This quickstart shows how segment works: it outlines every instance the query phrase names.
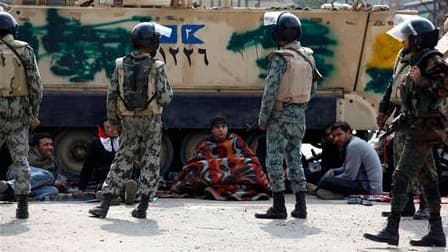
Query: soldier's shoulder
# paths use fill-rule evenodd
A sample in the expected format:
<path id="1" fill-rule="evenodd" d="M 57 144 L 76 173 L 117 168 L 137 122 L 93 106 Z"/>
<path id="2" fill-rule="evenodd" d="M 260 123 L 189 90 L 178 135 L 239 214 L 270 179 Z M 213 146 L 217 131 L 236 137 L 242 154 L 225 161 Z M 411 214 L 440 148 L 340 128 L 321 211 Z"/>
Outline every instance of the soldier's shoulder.
<path id="1" fill-rule="evenodd" d="M 164 61 L 161 60 L 157 58 L 154 58 L 153 66 L 155 69 L 159 69 L 163 67 L 165 65 Z"/>
<path id="2" fill-rule="evenodd" d="M 280 49 L 281 50 L 276 50 L 270 53 L 269 53 L 268 57 L 271 61 L 274 57 L 284 58 L 285 57 L 292 56 L 290 57 L 294 56 L 293 52 L 292 52 L 288 50 L 284 50 Z"/>
<path id="3" fill-rule="evenodd" d="M 11 43 L 11 45 L 15 47 L 16 48 L 23 48 L 28 47 L 32 49 L 27 42 L 22 41 L 18 40 L 13 40 Z"/>
<path id="4" fill-rule="evenodd" d="M 312 56 L 314 52 L 311 48 L 307 47 L 301 47 L 301 48 L 300 50 L 307 55 Z"/>
<path id="5" fill-rule="evenodd" d="M 293 55 L 287 52 L 281 53 L 278 52 L 280 51 L 273 51 L 275 52 L 271 52 L 268 56 L 268 58 L 272 65 L 274 63 L 282 64 L 286 62 L 285 56 L 286 57 L 288 57 L 293 56 Z"/>
<path id="6" fill-rule="evenodd" d="M 123 65 L 123 63 L 124 57 L 119 57 L 115 59 L 115 63 L 117 67 L 122 67 Z"/>

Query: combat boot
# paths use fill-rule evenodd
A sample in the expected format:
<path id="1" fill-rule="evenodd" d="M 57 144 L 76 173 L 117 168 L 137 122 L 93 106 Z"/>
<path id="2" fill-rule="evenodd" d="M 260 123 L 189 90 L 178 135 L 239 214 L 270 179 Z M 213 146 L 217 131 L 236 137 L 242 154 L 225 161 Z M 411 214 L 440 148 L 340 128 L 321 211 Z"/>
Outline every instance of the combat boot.
<path id="1" fill-rule="evenodd" d="M 273 195 L 273 206 L 268 209 L 266 213 L 256 213 L 255 216 L 256 218 L 267 219 L 286 219 L 287 217 L 287 210 L 286 210 L 284 193 L 283 191 L 281 192 L 274 192 Z"/>
<path id="2" fill-rule="evenodd" d="M 89 210 L 89 213 L 93 215 L 94 217 L 105 218 L 108 212 L 113 196 L 111 193 L 104 193 L 106 194 L 102 194 L 102 198 L 101 205 L 99 206 L 94 207 L 94 208 Z"/>
<path id="3" fill-rule="evenodd" d="M 413 217 L 416 212 L 415 206 L 414 203 L 414 198 L 413 194 L 408 194 L 408 201 L 403 210 L 401 214 L 402 217 Z M 385 217 L 387 217 L 391 215 L 391 212 L 390 212 L 384 211 L 386 212 L 382 212 L 382 216 Z"/>
<path id="4" fill-rule="evenodd" d="M 28 206 L 28 195 L 16 195 L 17 202 L 16 217 L 18 219 L 26 219 L 29 217 Z"/>
<path id="5" fill-rule="evenodd" d="M 399 243 L 399 231 L 398 233 L 400 218 L 400 214 L 396 212 L 392 212 L 392 213 L 388 218 L 388 222 L 386 228 L 385 228 L 377 234 L 372 234 L 366 233 L 365 232 L 364 237 L 370 240 L 378 242 L 382 242 L 386 243 L 390 245 L 398 245 Z"/>
<path id="6" fill-rule="evenodd" d="M 426 204 L 426 202 L 422 194 L 421 193 L 420 198 L 419 208 L 415 214 L 414 213 L 413 219 L 420 220 L 425 219 L 429 219 L 430 213 L 429 209 Z"/>
<path id="7" fill-rule="evenodd" d="M 136 208 L 131 212 L 132 216 L 136 218 L 146 218 L 146 212 L 148 208 L 149 198 L 149 194 L 142 194 L 141 197 L 140 201 Z"/>
<path id="8" fill-rule="evenodd" d="M 418 240 L 411 240 L 410 243 L 413 246 L 427 246 L 446 247 L 446 238 L 444 233 L 443 230 L 441 218 L 440 216 L 430 216 L 429 220 L 430 230 L 428 234 L 422 237 L 422 239 Z"/>
<path id="9" fill-rule="evenodd" d="M 295 209 L 291 212 L 291 216 L 297 218 L 306 219 L 307 215 L 306 206 L 305 193 L 306 192 L 303 191 L 295 193 L 296 200 Z"/>

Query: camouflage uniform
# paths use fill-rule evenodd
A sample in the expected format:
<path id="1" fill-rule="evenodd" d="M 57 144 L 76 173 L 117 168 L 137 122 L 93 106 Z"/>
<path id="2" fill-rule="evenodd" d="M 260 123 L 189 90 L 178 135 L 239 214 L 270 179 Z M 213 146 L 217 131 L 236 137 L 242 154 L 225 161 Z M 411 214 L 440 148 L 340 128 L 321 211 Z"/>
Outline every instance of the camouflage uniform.
<path id="1" fill-rule="evenodd" d="M 444 98 L 437 96 L 442 87 L 442 81 L 429 79 L 423 75 L 418 83 L 414 83 L 409 76 L 406 80 L 406 84 L 401 87 L 403 95 L 403 102 L 404 110 L 407 115 L 407 120 L 403 128 L 406 137 L 403 151 L 393 175 L 392 196 L 392 212 L 401 212 L 408 200 L 407 194 L 409 181 L 416 177 L 419 183 L 423 188 L 424 196 L 430 210 L 431 216 L 440 216 L 440 196 L 438 184 L 438 180 L 433 153 L 433 146 L 441 141 L 437 131 L 445 127 L 441 124 L 440 117 L 439 107 Z M 415 60 L 425 52 L 421 52 L 413 55 L 411 61 Z M 438 56 L 431 56 L 430 61 L 436 61 Z"/>
<path id="2" fill-rule="evenodd" d="M 267 125 L 266 140 L 267 151 L 266 162 L 266 166 L 271 185 L 272 192 L 280 192 L 286 189 L 285 184 L 283 166 L 283 160 L 286 159 L 288 169 L 287 173 L 291 186 L 293 192 L 306 191 L 305 186 L 306 182 L 301 162 L 301 144 L 306 130 L 305 123 L 305 117 L 306 103 L 302 104 L 285 104 L 282 110 L 278 111 L 274 109 L 279 88 L 282 78 L 287 68 L 287 64 L 284 58 L 275 53 L 271 60 L 270 70 L 266 79 L 266 84 L 262 100 L 259 116 L 258 125 Z M 299 42 L 291 42 L 283 48 L 291 48 L 298 49 L 301 47 Z"/>
<path id="3" fill-rule="evenodd" d="M 410 54 L 403 54 L 403 51 L 400 51 L 397 57 L 392 78 L 392 80 L 389 84 L 384 95 L 381 100 L 379 104 L 379 111 L 377 112 L 387 115 L 392 113 L 397 116 L 401 110 L 402 101 L 401 97 L 401 93 L 399 87 L 401 82 L 406 75 L 410 71 L 410 66 L 409 62 Z M 395 133 L 393 143 L 393 152 L 394 168 L 397 164 L 404 146 L 405 136 L 403 130 L 397 130 Z"/>
<path id="4" fill-rule="evenodd" d="M 119 195 L 123 185 L 130 176 L 133 168 L 140 168 L 141 170 L 139 181 L 140 193 L 147 195 L 157 189 L 159 178 L 159 161 L 162 133 L 162 126 L 161 115 L 137 116 L 120 116 L 118 109 L 119 98 L 118 93 L 120 75 L 116 68 L 114 72 L 108 92 L 107 99 L 107 113 L 108 119 L 116 128 L 121 126 L 122 130 L 120 138 L 120 146 L 113 161 L 109 172 L 102 189 L 103 194 L 110 193 L 114 195 Z M 169 104 L 172 98 L 172 90 L 168 82 L 164 67 L 157 68 L 156 86 L 157 94 L 156 99 L 158 104 L 162 106 Z M 133 57 L 147 57 L 149 54 L 143 54 L 138 52 L 134 52 Z"/>
<path id="5" fill-rule="evenodd" d="M 28 161 L 28 155 L 29 147 L 28 142 L 30 125 L 33 118 L 37 118 L 42 97 L 42 86 L 33 49 L 30 46 L 26 45 L 23 56 L 21 55 L 25 65 L 27 83 L 28 87 L 28 96 L 4 97 L 0 97 L 0 146 L 7 143 L 13 161 L 13 165 L 17 171 L 17 175 L 15 185 L 15 193 L 18 195 L 24 195 L 30 193 L 30 169 Z M 3 37 L 3 40 L 9 44 L 14 43 L 14 37 L 10 34 Z M 0 47 L 6 47 L 0 40 Z M 5 76 L 0 76 L 0 78 L 5 78 Z"/>
<path id="6" fill-rule="evenodd" d="M 401 84 L 405 79 L 411 67 L 410 62 L 411 53 L 404 54 L 402 49 L 399 53 L 397 57 L 392 78 L 392 80 L 389 84 L 386 91 L 379 104 L 379 113 L 383 113 L 386 115 L 393 113 L 394 116 L 398 116 L 401 111 L 402 102 L 402 98 L 401 98 L 403 94 L 400 88 Z M 397 165 L 403 151 L 406 137 L 404 130 L 399 128 L 395 131 L 393 139 L 393 158 L 394 170 Z M 409 189 L 409 193 L 416 193 L 418 186 L 417 179 L 412 179 Z"/>

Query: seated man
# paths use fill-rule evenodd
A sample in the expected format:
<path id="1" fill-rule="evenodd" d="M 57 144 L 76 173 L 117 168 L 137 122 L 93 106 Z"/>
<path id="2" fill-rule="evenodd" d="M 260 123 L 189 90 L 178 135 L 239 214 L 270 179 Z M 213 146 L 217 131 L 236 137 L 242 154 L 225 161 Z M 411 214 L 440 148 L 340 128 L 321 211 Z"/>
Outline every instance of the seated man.
<path id="1" fill-rule="evenodd" d="M 334 142 L 345 156 L 343 165 L 339 168 L 329 170 L 319 182 L 317 190 L 317 195 L 322 198 L 342 198 L 349 195 L 356 194 L 376 194 L 382 192 L 382 167 L 378 155 L 372 146 L 364 140 L 352 135 L 352 130 L 350 126 L 347 122 L 335 122 L 331 128 L 331 134 Z"/>
<path id="2" fill-rule="evenodd" d="M 31 169 L 31 194 L 34 200 L 43 200 L 46 196 L 55 197 L 59 191 L 58 188 L 65 190 L 69 187 L 68 186 L 62 176 L 58 175 L 58 168 L 54 154 L 53 155 L 54 150 L 52 138 L 48 133 L 38 133 L 33 136 L 32 143 L 28 157 Z M 0 192 L 9 192 L 9 194 L 13 193 L 16 174 L 12 166 L 9 166 L 6 177 L 6 181 L 0 181 Z"/>
<path id="3" fill-rule="evenodd" d="M 307 164 L 304 167 L 305 174 L 307 182 L 307 189 L 311 188 L 315 188 L 318 183 L 323 176 L 332 168 L 336 167 L 340 167 L 343 165 L 344 159 L 337 146 L 334 142 L 331 136 L 331 125 L 325 129 L 323 137 L 322 137 L 320 146 L 322 150 L 321 153 L 306 160 Z"/>
<path id="4" fill-rule="evenodd" d="M 80 191 L 85 191 L 87 188 L 89 183 L 93 182 L 95 187 L 95 191 L 101 190 L 101 187 L 109 171 L 112 161 L 119 146 L 119 139 L 118 132 L 112 128 L 110 124 L 107 120 L 103 120 L 98 127 L 98 136 L 93 139 L 87 148 L 86 157 L 80 174 L 79 187 Z"/>
<path id="5" fill-rule="evenodd" d="M 172 187 L 172 191 L 179 193 L 184 193 L 192 195 L 204 196 L 218 200 L 249 200 L 268 199 L 269 183 L 257 157 L 247 145 L 242 138 L 233 133 L 229 133 L 226 120 L 223 118 L 214 118 L 211 123 L 211 136 L 199 143 L 194 154 L 187 162 L 181 171 L 179 177 L 179 181 Z"/>
<path id="6" fill-rule="evenodd" d="M 113 128 L 107 119 L 103 119 L 98 126 L 98 135 L 91 142 L 88 146 L 86 154 L 86 158 L 81 171 L 80 176 L 79 185 L 78 185 L 80 192 L 74 192 L 78 196 L 87 191 L 89 184 L 93 184 L 98 199 L 102 200 L 101 193 L 101 187 L 109 172 L 112 162 L 119 147 L 119 132 Z M 126 183 L 125 189 L 121 196 L 125 201 L 126 204 L 133 204 L 135 200 L 137 192 L 137 182 L 136 182 L 130 178 Z M 118 205 L 121 201 L 118 197 L 112 200 L 112 205 Z"/>

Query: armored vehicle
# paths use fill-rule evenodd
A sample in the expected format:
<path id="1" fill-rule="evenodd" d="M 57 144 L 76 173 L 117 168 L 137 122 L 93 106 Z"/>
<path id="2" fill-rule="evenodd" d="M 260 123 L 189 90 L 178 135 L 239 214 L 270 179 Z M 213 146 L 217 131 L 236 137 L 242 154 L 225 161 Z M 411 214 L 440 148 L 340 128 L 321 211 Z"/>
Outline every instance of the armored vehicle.
<path id="1" fill-rule="evenodd" d="M 18 2 L 3 5 L 3 9 L 13 15 L 19 22 L 18 39 L 29 42 L 35 50 L 44 87 L 44 98 L 40 113 L 41 127 L 56 134 L 57 155 L 68 172 L 79 173 L 85 154 L 85 146 L 95 132 L 95 126 L 105 115 L 105 98 L 108 84 L 115 65 L 115 58 L 125 55 L 131 51 L 130 29 L 139 22 L 153 20 L 172 29 L 171 37 L 162 37 L 160 49 L 157 56 L 165 62 L 169 80 L 174 89 L 175 97 L 163 113 L 164 129 L 161 168 L 163 174 L 172 166 L 180 166 L 192 151 L 197 143 L 208 131 L 210 119 L 218 115 L 228 117 L 231 128 L 245 137 L 254 150 L 264 134 L 253 127 L 256 121 L 269 62 L 266 55 L 275 48 L 269 27 L 263 26 L 264 8 L 234 8 L 228 5 L 220 8 L 193 7 L 188 1 L 144 0 L 125 0 L 121 1 L 95 0 L 74 2 L 70 0 L 17 0 Z M 331 9 L 289 10 L 301 18 L 303 27 L 302 44 L 313 49 L 318 68 L 325 78 L 318 83 L 318 90 L 308 106 L 306 142 L 315 143 L 319 141 L 322 130 L 336 120 L 346 120 L 359 132 L 377 129 L 375 118 L 378 100 L 390 79 L 395 56 L 401 45 L 384 33 L 393 26 L 395 12 L 382 8 L 363 10 Z"/>

